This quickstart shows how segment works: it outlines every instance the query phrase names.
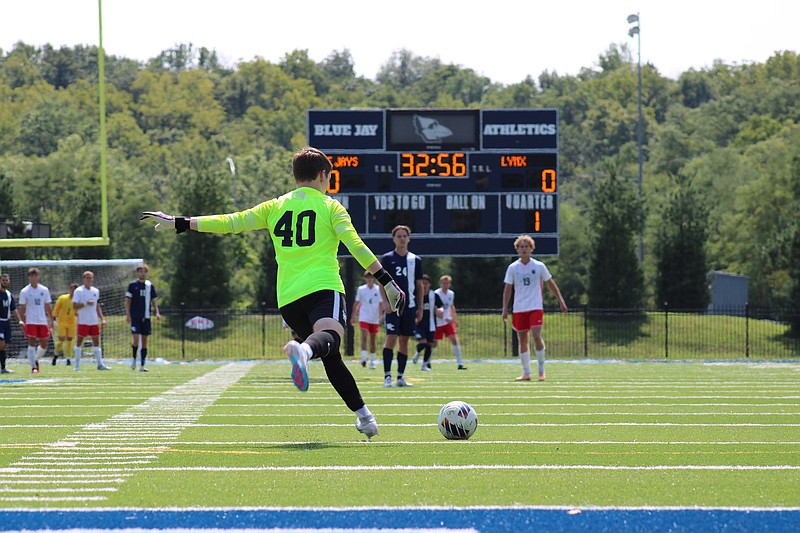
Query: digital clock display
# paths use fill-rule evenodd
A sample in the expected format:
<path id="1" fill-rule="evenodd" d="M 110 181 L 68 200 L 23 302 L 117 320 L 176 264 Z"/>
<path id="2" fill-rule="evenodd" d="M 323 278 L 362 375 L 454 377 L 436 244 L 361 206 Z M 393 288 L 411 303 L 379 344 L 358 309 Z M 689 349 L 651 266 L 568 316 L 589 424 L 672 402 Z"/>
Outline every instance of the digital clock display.
<path id="1" fill-rule="evenodd" d="M 463 152 L 441 153 L 416 152 L 412 153 L 403 152 L 399 154 L 400 161 L 399 166 L 399 177 L 404 178 L 422 178 L 426 177 L 457 178 L 467 177 L 468 173 L 467 155 Z"/>

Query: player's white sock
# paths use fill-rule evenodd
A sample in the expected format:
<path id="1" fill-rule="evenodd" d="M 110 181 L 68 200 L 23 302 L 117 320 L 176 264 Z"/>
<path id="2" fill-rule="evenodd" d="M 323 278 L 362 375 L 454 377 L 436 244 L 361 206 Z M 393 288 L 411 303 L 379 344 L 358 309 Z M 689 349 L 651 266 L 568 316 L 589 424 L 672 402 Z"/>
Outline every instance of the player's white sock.
<path id="1" fill-rule="evenodd" d="M 538 369 L 539 375 L 544 375 L 545 355 L 545 347 L 540 350 L 535 350 L 536 355 L 538 363 Z"/>
<path id="2" fill-rule="evenodd" d="M 94 355 L 97 363 L 99 367 L 103 364 L 102 355 L 102 349 L 99 347 L 94 347 L 93 350 Z"/>
<path id="3" fill-rule="evenodd" d="M 519 357 L 523 368 L 523 374 L 529 377 L 531 371 L 530 365 L 531 357 L 530 351 L 525 351 L 527 352 L 520 353 Z"/>
<path id="4" fill-rule="evenodd" d="M 30 364 L 32 368 L 34 368 L 36 363 L 36 347 L 32 346 L 28 346 L 27 351 L 27 356 Z"/>
<path id="5" fill-rule="evenodd" d="M 375 352 L 371 352 L 370 354 L 369 352 L 369 361 L 370 363 L 374 363 L 376 359 L 376 354 Z"/>
<path id="6" fill-rule="evenodd" d="M 356 413 L 358 417 L 366 417 L 372 414 L 371 413 L 371 412 L 365 404 L 363 407 L 355 411 L 355 415 Z"/>
<path id="7" fill-rule="evenodd" d="M 462 357 L 460 345 L 453 345 L 452 348 L 453 353 L 456 359 L 458 366 L 462 366 Z"/>
<path id="8" fill-rule="evenodd" d="M 367 351 L 365 350 L 361 350 L 361 360 L 362 362 L 366 362 L 367 358 Z"/>
<path id="9" fill-rule="evenodd" d="M 35 353 L 35 359 L 34 363 L 35 365 L 35 361 L 41 359 L 46 353 L 46 348 L 37 347 Z"/>

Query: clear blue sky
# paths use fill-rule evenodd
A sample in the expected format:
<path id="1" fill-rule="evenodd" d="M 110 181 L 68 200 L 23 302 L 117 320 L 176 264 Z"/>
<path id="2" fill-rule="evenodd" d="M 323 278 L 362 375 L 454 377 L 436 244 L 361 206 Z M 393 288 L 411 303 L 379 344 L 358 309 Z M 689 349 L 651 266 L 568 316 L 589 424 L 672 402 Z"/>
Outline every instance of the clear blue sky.
<path id="1" fill-rule="evenodd" d="M 627 43 L 636 58 L 636 40 L 628 37 L 627 15 L 641 12 L 642 61 L 651 63 L 664 75 L 675 78 L 686 69 L 710 67 L 716 59 L 728 63 L 763 62 L 776 51 L 800 49 L 800 0 L 726 1 L 722 2 L 678 0 L 654 2 L 615 0 L 486 1 L 408 0 L 398 2 L 306 0 L 302 3 L 246 0 L 104 0 L 103 7 L 104 42 L 107 53 L 144 61 L 181 42 L 214 49 L 227 66 L 259 56 L 275 63 L 294 49 L 307 49 L 312 60 L 321 61 L 334 50 L 350 49 L 358 74 L 372 79 L 394 51 L 406 48 L 416 54 L 471 68 L 497 82 L 510 84 L 546 70 L 575 75 L 582 67 L 592 68 L 612 43 Z M 36 45 L 94 44 L 98 43 L 97 0 L 6 0 L 0 4 L 0 47 L 6 52 L 19 40 Z"/>

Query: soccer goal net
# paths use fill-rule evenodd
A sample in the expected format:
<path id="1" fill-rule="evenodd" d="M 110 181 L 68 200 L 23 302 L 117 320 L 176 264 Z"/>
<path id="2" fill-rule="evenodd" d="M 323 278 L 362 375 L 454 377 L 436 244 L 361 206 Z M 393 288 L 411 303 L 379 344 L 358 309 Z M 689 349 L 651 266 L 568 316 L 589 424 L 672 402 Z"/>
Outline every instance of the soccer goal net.
<path id="1" fill-rule="evenodd" d="M 19 291 L 28 284 L 27 271 L 34 266 L 41 271 L 40 283 L 49 289 L 54 307 L 59 295 L 68 294 L 72 283 L 82 284 L 83 272 L 88 271 L 94 272 L 94 285 L 100 290 L 100 305 L 108 323 L 102 334 L 102 345 L 129 344 L 130 333 L 125 316 L 125 293 L 128 285 L 135 277 L 135 268 L 143 263 L 143 259 L 116 259 L 98 260 L 77 259 L 73 260 L 0 260 L 0 272 L 10 275 L 11 283 L 9 289 L 19 303 Z M 12 315 L 11 324 L 13 334 L 11 343 L 7 348 L 8 355 L 15 358 L 27 344 L 17 322 L 16 317 Z M 54 346 L 52 341 L 47 354 L 51 354 Z"/>

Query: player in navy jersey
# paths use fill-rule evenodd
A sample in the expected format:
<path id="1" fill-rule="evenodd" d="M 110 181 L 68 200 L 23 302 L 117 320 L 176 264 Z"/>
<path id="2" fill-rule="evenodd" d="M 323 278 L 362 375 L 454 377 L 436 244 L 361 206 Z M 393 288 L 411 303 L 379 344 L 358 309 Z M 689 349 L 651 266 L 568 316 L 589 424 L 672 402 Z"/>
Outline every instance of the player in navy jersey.
<path id="1" fill-rule="evenodd" d="M 0 373 L 4 374 L 13 372 L 6 368 L 6 347 L 11 342 L 12 332 L 10 324 L 10 319 L 13 312 L 16 316 L 18 321 L 22 321 L 21 317 L 17 308 L 16 302 L 9 288 L 11 282 L 9 274 L 3 273 L 0 277 Z"/>
<path id="2" fill-rule="evenodd" d="M 160 321 L 161 317 L 156 299 L 157 295 L 154 285 L 146 279 L 149 271 L 145 263 L 136 268 L 137 279 L 129 284 L 126 293 L 126 318 L 131 327 L 132 337 L 132 361 L 131 368 L 135 371 L 137 351 L 141 339 L 140 364 L 140 371 L 146 372 L 145 364 L 148 350 L 148 338 L 151 333 L 151 305 L 155 312 L 156 320 Z"/>
<path id="3" fill-rule="evenodd" d="M 386 339 L 383 352 L 385 380 L 383 385 L 388 388 L 392 386 L 391 367 L 395 345 L 399 342 L 397 353 L 397 380 L 394 384 L 399 387 L 410 386 L 403 377 L 408 358 L 408 338 L 415 335 L 415 327 L 422 319 L 422 282 L 423 274 L 421 258 L 408 250 L 411 232 L 410 227 L 399 225 L 392 229 L 392 238 L 396 249 L 383 255 L 380 260 L 383 267 L 394 279 L 407 296 L 407 310 L 399 317 L 396 312 L 387 314 L 385 319 L 386 329 Z M 385 308 L 390 309 L 388 301 L 382 289 Z"/>
<path id="4" fill-rule="evenodd" d="M 430 290 L 432 283 L 431 279 L 426 273 L 423 277 L 423 290 L 422 319 L 416 326 L 415 336 L 417 340 L 416 353 L 413 358 L 413 363 L 416 364 L 420 356 L 424 353 L 423 363 L 421 367 L 422 372 L 431 370 L 430 362 L 435 344 L 436 318 L 443 316 L 443 303 L 438 294 Z"/>

